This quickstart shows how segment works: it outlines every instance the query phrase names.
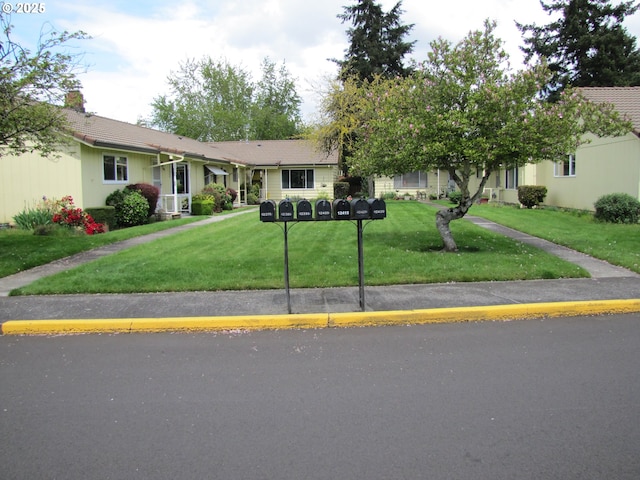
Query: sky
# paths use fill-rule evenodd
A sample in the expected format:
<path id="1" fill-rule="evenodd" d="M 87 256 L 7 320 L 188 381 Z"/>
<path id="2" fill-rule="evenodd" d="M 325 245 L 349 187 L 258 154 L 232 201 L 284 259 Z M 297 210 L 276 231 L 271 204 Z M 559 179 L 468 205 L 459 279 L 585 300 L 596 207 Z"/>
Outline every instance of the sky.
<path id="1" fill-rule="evenodd" d="M 320 97 L 328 78 L 336 77 L 337 65 L 328 59 L 343 59 L 348 44 L 347 27 L 337 16 L 346 6 L 356 4 L 355 0 L 86 0 L 49 0 L 41 3 L 45 12 L 12 13 L 13 39 L 22 45 L 33 49 L 41 35 L 51 30 L 84 31 L 93 38 L 71 43 L 71 53 L 81 54 L 83 69 L 79 74 L 86 110 L 98 115 L 131 123 L 150 118 L 154 98 L 171 93 L 166 79 L 187 60 L 197 60 L 207 56 L 215 60 L 224 60 L 247 71 L 256 83 L 260 78 L 262 61 L 266 58 L 280 66 L 284 64 L 296 84 L 296 89 L 302 100 L 301 111 L 306 122 L 314 122 Z M 430 41 L 440 37 L 456 43 L 470 31 L 481 29 L 486 18 L 497 21 L 496 35 L 501 38 L 514 66 L 522 65 L 522 37 L 514 22 L 543 25 L 553 20 L 542 9 L 538 0 L 403 0 L 401 23 L 414 25 L 407 40 L 416 41 L 411 58 L 420 61 L 426 59 Z M 640 12 L 624 20 L 630 35 L 640 38 Z M 378 0 L 384 11 L 389 11 L 398 1 Z M 18 2 L 0 0 L 16 8 Z"/>

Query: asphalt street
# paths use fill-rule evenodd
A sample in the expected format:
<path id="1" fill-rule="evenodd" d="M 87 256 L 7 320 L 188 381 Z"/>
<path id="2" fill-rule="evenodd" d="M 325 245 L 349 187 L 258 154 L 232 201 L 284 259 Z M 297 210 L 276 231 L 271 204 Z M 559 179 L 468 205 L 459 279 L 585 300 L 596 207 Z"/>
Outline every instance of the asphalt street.
<path id="1" fill-rule="evenodd" d="M 211 333 L 45 336 L 0 336 L 0 428 L 3 434 L 0 450 L 3 480 L 44 479 L 268 479 L 428 479 L 635 480 L 640 477 L 640 320 L 639 314 L 559 319 L 364 328 Z"/>

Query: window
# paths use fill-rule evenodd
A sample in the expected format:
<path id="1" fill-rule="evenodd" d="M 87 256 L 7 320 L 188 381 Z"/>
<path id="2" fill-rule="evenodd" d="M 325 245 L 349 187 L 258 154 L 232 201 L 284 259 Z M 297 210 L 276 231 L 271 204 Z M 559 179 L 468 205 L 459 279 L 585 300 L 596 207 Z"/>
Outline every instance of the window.
<path id="1" fill-rule="evenodd" d="M 427 188 L 427 175 L 425 172 L 418 171 L 394 176 L 394 189 L 407 188 Z"/>
<path id="2" fill-rule="evenodd" d="M 505 170 L 505 189 L 516 189 L 518 186 L 518 168 L 513 168 Z"/>
<path id="3" fill-rule="evenodd" d="M 126 157 L 109 155 L 103 155 L 103 173 L 105 182 L 109 182 L 126 183 L 128 180 L 128 162 Z"/>
<path id="4" fill-rule="evenodd" d="M 314 169 L 301 169 L 299 170 L 282 170 L 282 189 L 314 189 Z"/>
<path id="5" fill-rule="evenodd" d="M 554 168 L 554 176 L 559 177 L 572 177 L 576 175 L 576 160 L 575 155 L 571 154 L 572 155 L 568 155 L 566 159 L 556 162 Z"/>

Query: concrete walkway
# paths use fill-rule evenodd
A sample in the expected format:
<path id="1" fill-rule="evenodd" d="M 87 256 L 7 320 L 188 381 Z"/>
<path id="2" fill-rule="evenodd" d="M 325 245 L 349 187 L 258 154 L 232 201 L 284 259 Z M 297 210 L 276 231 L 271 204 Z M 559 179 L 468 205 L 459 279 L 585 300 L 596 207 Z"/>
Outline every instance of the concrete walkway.
<path id="1" fill-rule="evenodd" d="M 366 316 L 353 317 L 355 311 L 360 313 L 358 287 L 339 288 L 291 289 L 292 315 L 288 315 L 284 288 L 274 290 L 135 294 L 122 295 L 106 294 L 97 295 L 7 296 L 10 291 L 33 281 L 112 253 L 192 228 L 246 213 L 257 214 L 253 209 L 212 218 L 106 246 L 0 279 L 0 323 L 15 320 L 37 321 L 50 320 L 105 320 L 113 323 L 115 319 L 164 319 L 178 331 L 186 320 L 232 318 L 233 322 L 224 324 L 251 327 L 283 328 L 290 326 L 335 324 L 339 322 L 370 324 L 374 312 L 378 321 L 400 315 L 400 322 L 410 322 L 408 312 L 420 311 L 423 319 L 427 310 L 440 309 L 457 309 L 455 315 L 458 320 L 477 318 L 471 309 L 490 308 L 482 313 L 482 318 L 499 317 L 504 307 L 527 306 L 518 312 L 536 312 L 543 316 L 577 311 L 581 314 L 621 311 L 619 301 L 625 301 L 624 311 L 640 311 L 640 275 L 572 250 L 474 216 L 464 217 L 480 226 L 542 249 L 587 269 L 593 278 L 504 282 L 459 283 L 365 287 Z M 322 314 L 310 324 L 294 320 L 297 315 Z M 346 321 L 333 319 L 326 314 L 350 314 Z M 514 318 L 524 315 L 508 309 L 506 315 Z M 536 305 L 550 305 L 543 310 L 532 309 Z"/>

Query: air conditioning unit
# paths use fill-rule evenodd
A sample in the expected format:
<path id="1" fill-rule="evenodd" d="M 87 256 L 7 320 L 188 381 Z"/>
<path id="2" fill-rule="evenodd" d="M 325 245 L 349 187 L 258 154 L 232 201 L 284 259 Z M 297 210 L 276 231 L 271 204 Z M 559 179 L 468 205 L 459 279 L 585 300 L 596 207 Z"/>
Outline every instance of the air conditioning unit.
<path id="1" fill-rule="evenodd" d="M 501 190 L 501 188 L 484 188 L 483 190 L 483 194 L 488 195 L 490 203 L 491 202 L 500 202 L 501 200 L 500 196 Z"/>

